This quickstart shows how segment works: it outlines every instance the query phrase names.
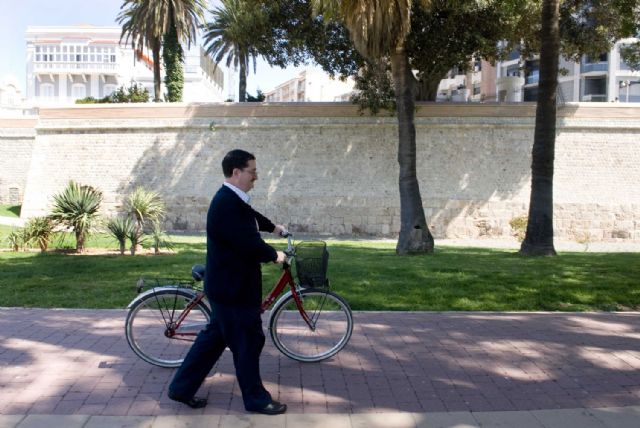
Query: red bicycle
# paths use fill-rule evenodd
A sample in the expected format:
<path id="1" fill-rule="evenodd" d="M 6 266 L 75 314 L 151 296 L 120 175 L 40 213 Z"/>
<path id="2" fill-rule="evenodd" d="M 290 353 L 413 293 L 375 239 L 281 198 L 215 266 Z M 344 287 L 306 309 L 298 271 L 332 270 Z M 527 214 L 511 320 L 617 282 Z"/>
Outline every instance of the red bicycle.
<path id="1" fill-rule="evenodd" d="M 270 335 L 277 349 L 290 358 L 303 362 L 317 362 L 332 357 L 347 345 L 353 330 L 352 311 L 345 300 L 329 288 L 329 281 L 326 275 L 328 264 L 328 252 L 324 241 L 303 241 L 294 246 L 293 237 L 289 232 L 283 236 L 288 238 L 287 261 L 283 264 L 282 275 L 262 303 L 263 312 L 273 305 L 270 311 L 268 324 Z M 163 367 L 179 367 L 194 338 L 210 321 L 212 309 L 200 285 L 204 275 L 204 265 L 195 265 L 192 269 L 193 280 L 179 281 L 153 280 L 151 288 L 142 293 L 149 281 L 142 279 L 138 281 L 138 295 L 129 305 L 125 325 L 125 333 L 128 344 L 139 357 L 152 364 Z M 295 268 L 295 279 L 291 267 Z"/>

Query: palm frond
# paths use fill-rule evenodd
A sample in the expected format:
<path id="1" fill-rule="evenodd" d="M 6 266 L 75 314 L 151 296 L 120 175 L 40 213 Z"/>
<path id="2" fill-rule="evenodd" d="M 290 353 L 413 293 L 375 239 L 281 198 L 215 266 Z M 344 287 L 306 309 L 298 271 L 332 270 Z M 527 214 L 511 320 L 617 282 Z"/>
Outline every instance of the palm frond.
<path id="1" fill-rule="evenodd" d="M 211 57 L 216 65 L 225 60 L 227 68 L 233 64 L 236 69 L 239 64 L 248 65 L 252 59 L 255 64 L 259 55 L 254 46 L 259 41 L 255 38 L 255 34 L 260 33 L 259 29 L 263 28 L 267 25 L 265 17 L 260 8 L 250 5 L 248 1 L 236 0 L 222 0 L 220 6 L 210 11 L 214 20 L 203 25 L 203 42 L 206 51 Z"/>
<path id="2" fill-rule="evenodd" d="M 343 21 L 350 32 L 351 37 L 357 50 L 363 55 L 372 59 L 376 59 L 389 54 L 402 45 L 410 31 L 412 3 L 418 1 L 426 8 L 431 3 L 429 0 L 313 0 L 313 9 L 315 14 L 322 14 L 328 19 L 338 19 Z"/>
<path id="3" fill-rule="evenodd" d="M 103 198 L 102 192 L 91 186 L 85 185 L 81 185 L 71 180 L 66 188 L 61 192 L 53 196 L 53 206 L 52 211 L 49 217 L 54 221 L 69 228 L 73 229 L 76 234 L 77 240 L 77 250 L 82 251 L 85 237 L 91 233 L 93 224 L 99 216 L 99 211 Z"/>
<path id="4" fill-rule="evenodd" d="M 148 221 L 158 221 L 165 217 L 166 209 L 165 204 L 159 193 L 142 187 L 137 187 L 128 197 L 125 205 L 127 211 L 141 227 Z"/>

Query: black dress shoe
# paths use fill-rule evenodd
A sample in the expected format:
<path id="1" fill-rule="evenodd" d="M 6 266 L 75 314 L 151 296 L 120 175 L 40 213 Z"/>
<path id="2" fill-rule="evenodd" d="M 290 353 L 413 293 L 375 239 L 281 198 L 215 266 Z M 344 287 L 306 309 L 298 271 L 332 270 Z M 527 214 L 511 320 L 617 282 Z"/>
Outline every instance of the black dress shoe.
<path id="1" fill-rule="evenodd" d="M 276 401 L 273 401 L 261 408 L 251 409 L 246 409 L 249 411 L 262 414 L 269 415 L 276 415 L 285 413 L 287 409 L 287 405 L 280 403 Z"/>
<path id="2" fill-rule="evenodd" d="M 169 398 L 175 401 L 177 401 L 187 405 L 192 408 L 196 409 L 205 407 L 207 404 L 207 399 L 203 398 L 193 397 L 186 399 L 182 397 L 173 394 L 169 391 L 168 396 Z"/>

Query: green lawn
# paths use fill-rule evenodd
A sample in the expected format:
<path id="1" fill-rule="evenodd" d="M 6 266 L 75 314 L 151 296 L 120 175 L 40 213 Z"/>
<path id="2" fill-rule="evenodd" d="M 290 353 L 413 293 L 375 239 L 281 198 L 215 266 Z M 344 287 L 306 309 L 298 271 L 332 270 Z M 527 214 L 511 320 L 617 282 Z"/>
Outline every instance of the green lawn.
<path id="1" fill-rule="evenodd" d="M 499 311 L 535 311 L 640 310 L 640 253 L 562 253 L 556 258 L 527 258 L 519 256 L 512 250 L 502 250 L 438 247 L 435 254 L 427 256 L 397 257 L 394 252 L 394 244 L 371 241 L 329 241 L 330 257 L 329 275 L 333 289 L 345 297 L 354 310 L 408 310 L 457 311 L 476 310 Z M 204 262 L 206 248 L 203 237 L 172 236 L 176 254 L 155 256 L 75 255 L 50 252 L 0 252 L 0 306 L 91 308 L 123 308 L 136 295 L 135 284 L 139 277 L 188 277 L 191 265 Z M 276 280 L 280 270 L 274 265 L 266 265 L 264 271 L 265 293 Z M 103 235 L 89 241 L 89 247 L 105 246 L 115 249 L 116 243 Z M 0 235 L 5 236 L 10 228 L 0 227 Z M 283 240 L 271 241 L 276 246 L 283 246 Z M 69 241 L 62 246 L 72 246 Z"/>
<path id="2" fill-rule="evenodd" d="M 0 216 L 5 217 L 9 217 L 18 218 L 20 215 L 21 206 L 19 205 L 0 205 Z"/>

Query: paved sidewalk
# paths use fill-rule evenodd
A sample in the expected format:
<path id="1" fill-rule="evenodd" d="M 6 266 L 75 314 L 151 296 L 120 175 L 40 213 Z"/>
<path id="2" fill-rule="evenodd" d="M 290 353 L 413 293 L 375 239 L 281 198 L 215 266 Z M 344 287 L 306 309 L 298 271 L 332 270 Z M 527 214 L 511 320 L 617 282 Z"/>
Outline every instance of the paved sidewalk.
<path id="1" fill-rule="evenodd" d="M 195 410 L 166 399 L 166 389 L 174 370 L 156 368 L 138 359 L 127 347 L 123 334 L 124 310 L 78 310 L 0 309 L 0 427 L 157 427 L 215 426 L 240 428 L 245 426 L 304 427 L 315 426 L 344 427 L 563 427 L 640 427 L 640 313 L 507 313 L 357 312 L 355 331 L 349 346 L 334 358 L 320 364 L 301 364 L 280 355 L 268 338 L 262 361 L 263 380 L 275 398 L 290 405 L 287 415 L 272 418 L 244 413 L 229 352 L 225 354 L 198 394 L 209 397 L 209 406 Z"/>

